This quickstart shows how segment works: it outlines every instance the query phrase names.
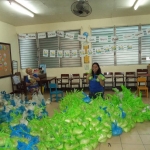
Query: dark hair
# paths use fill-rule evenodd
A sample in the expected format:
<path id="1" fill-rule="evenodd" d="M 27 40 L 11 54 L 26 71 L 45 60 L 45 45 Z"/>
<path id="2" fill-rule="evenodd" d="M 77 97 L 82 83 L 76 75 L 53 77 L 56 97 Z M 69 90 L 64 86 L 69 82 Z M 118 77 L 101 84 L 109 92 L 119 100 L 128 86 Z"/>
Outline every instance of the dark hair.
<path id="1" fill-rule="evenodd" d="M 96 62 L 95 61 L 92 65 L 93 68 L 93 65 L 97 65 L 98 67 L 98 71 L 97 69 L 96 75 L 102 74 L 101 73 L 101 69 L 98 63 Z M 92 75 L 94 78 L 94 73 L 92 69 Z"/>

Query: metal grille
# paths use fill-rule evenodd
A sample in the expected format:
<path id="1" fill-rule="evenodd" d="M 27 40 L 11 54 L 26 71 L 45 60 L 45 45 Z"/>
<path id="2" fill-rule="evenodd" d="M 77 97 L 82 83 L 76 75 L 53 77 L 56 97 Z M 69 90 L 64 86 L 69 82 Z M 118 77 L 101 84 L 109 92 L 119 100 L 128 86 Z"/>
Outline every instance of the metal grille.
<path id="1" fill-rule="evenodd" d="M 114 29 L 112 28 L 101 28 L 99 29 L 92 29 L 92 36 L 96 36 L 96 42 L 94 43 L 92 43 L 92 48 L 101 47 L 99 48 L 103 49 L 103 47 L 114 43 L 111 40 L 111 36 L 115 35 L 114 34 Z M 100 55 L 95 55 L 95 49 L 93 52 L 92 61 L 93 63 L 96 62 L 100 64 L 101 66 L 114 65 L 114 52 L 104 53 Z M 99 40 L 99 36 L 108 36 L 108 43 L 100 43 Z"/>
<path id="2" fill-rule="evenodd" d="M 139 63 L 138 56 L 138 52 L 139 54 L 138 49 L 139 51 L 138 46 L 138 38 L 124 39 L 123 36 L 125 34 L 131 34 L 137 32 L 138 32 L 138 26 L 131 26 L 127 27 L 116 27 L 116 36 L 118 36 L 119 41 L 116 41 L 116 45 L 122 45 L 124 46 L 124 50 L 117 50 L 116 53 L 116 65 L 124 65 L 137 64 Z M 129 45 L 132 45 L 132 49 L 131 50 L 127 50 L 127 46 Z"/>
<path id="3" fill-rule="evenodd" d="M 19 40 L 19 45 L 20 53 L 21 63 L 20 67 L 21 65 L 21 69 L 24 69 L 29 67 L 32 68 L 37 68 L 38 66 L 37 53 L 37 49 L 36 40 L 34 39 L 22 39 L 24 40 Z"/>

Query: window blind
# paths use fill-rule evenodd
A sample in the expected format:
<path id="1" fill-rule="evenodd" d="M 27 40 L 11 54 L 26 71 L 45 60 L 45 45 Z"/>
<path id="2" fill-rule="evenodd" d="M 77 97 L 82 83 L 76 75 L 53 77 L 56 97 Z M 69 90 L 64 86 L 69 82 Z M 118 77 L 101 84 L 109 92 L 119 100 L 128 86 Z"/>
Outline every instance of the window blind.
<path id="1" fill-rule="evenodd" d="M 60 67 L 60 65 L 59 58 L 56 57 L 57 53 L 58 48 L 59 50 L 58 43 L 58 37 L 53 37 L 49 38 L 39 39 L 40 55 L 40 63 L 42 64 L 46 64 L 46 67 L 49 68 L 56 68 Z M 50 57 L 50 51 L 48 50 L 56 50 L 55 55 L 55 57 Z M 44 57 L 43 54 L 43 49 L 47 49 L 48 51 L 48 57 Z"/>
<path id="2" fill-rule="evenodd" d="M 81 42 L 77 40 L 79 33 L 80 35 L 80 30 L 77 30 L 73 31 L 65 31 L 65 34 L 68 33 L 74 34 L 74 40 L 69 39 L 62 37 L 60 39 L 60 50 L 70 50 L 71 53 L 71 50 L 77 50 L 78 54 L 77 52 L 77 57 L 75 58 L 67 58 L 69 57 L 61 58 L 60 61 L 61 67 L 78 67 L 82 66 L 81 59 L 81 57 L 79 55 L 79 51 L 81 48 Z"/>
<path id="3" fill-rule="evenodd" d="M 99 47 L 103 49 L 103 46 L 106 46 L 110 44 L 114 44 L 113 43 L 111 40 L 111 36 L 115 35 L 114 34 L 114 29 L 112 28 L 102 28 L 98 29 L 92 29 L 92 36 L 96 36 L 96 42 L 94 43 L 92 43 L 92 48 L 94 48 Z M 100 64 L 99 65 L 103 66 L 108 65 L 114 65 L 114 52 L 110 52 L 99 55 L 95 55 L 95 51 L 94 49 L 92 59 L 92 63 L 96 62 Z M 99 36 L 108 36 L 108 43 L 100 43 L 99 40 Z"/>
<path id="4" fill-rule="evenodd" d="M 132 49 L 131 50 L 117 50 L 116 53 L 116 64 L 119 65 L 123 65 L 138 64 L 139 62 L 138 56 L 139 52 L 138 49 L 139 51 L 138 44 L 138 38 L 134 38 L 134 35 L 133 38 L 129 39 L 124 39 L 123 36 L 125 34 L 131 34 L 137 32 L 138 32 L 138 26 L 130 26 L 128 27 L 116 27 L 116 36 L 118 36 L 119 40 L 116 41 L 116 45 L 124 45 L 125 49 L 126 49 L 127 45 L 132 45 Z"/>
<path id="5" fill-rule="evenodd" d="M 37 53 L 37 49 L 36 40 L 34 39 L 19 39 L 19 44 L 21 63 L 21 69 L 24 69 L 29 67 L 32 68 L 37 68 L 38 66 Z"/>
<path id="6" fill-rule="evenodd" d="M 146 29 L 150 29 L 150 25 L 144 25 L 146 26 L 141 26 L 141 30 L 145 31 L 144 32 L 144 36 L 142 37 L 141 38 L 141 64 L 150 64 L 150 60 L 146 60 L 146 57 L 150 57 L 150 33 L 149 36 L 146 32 Z"/>

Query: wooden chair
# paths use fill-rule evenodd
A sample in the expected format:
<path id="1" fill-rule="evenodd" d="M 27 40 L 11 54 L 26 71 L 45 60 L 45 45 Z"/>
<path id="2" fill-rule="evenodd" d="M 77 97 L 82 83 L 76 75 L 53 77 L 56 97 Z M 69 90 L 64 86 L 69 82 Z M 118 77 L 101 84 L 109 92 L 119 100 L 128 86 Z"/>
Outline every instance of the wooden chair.
<path id="1" fill-rule="evenodd" d="M 136 87 L 136 82 L 137 84 L 136 77 L 137 79 L 135 72 L 126 72 L 125 83 L 126 81 L 126 87 Z M 132 84 L 132 85 L 131 86 L 131 84 Z"/>
<path id="2" fill-rule="evenodd" d="M 12 78 L 12 86 L 13 92 L 11 93 L 19 93 L 27 95 L 27 91 L 26 84 L 24 80 L 22 80 L 21 75 L 21 73 L 20 72 L 16 72 L 16 73 L 12 75 L 11 80 Z"/>
<path id="3" fill-rule="evenodd" d="M 69 88 L 69 74 L 61 74 L 61 78 L 56 80 L 58 80 L 58 85 L 61 85 L 61 89 L 64 85 L 66 89 L 67 84 Z"/>
<path id="4" fill-rule="evenodd" d="M 88 85 L 86 81 L 86 76 L 87 78 L 88 73 L 83 73 L 82 86 L 82 88 L 85 88 L 85 85 Z"/>
<path id="5" fill-rule="evenodd" d="M 145 94 L 148 99 L 148 93 L 147 80 L 145 77 L 138 77 L 137 80 L 137 92 L 139 96 L 141 91 L 145 91 Z"/>
<path id="6" fill-rule="evenodd" d="M 79 89 L 80 87 L 80 74 L 72 74 L 72 78 L 70 80 L 70 88 L 72 88 L 72 85 L 77 85 Z"/>
<path id="7" fill-rule="evenodd" d="M 113 86 L 113 72 L 104 72 L 105 80 L 105 88 L 108 87 L 106 84 L 111 84 L 111 89 Z"/>
<path id="8" fill-rule="evenodd" d="M 148 69 L 137 69 L 137 77 L 142 77 L 142 75 L 148 74 Z M 147 78 L 147 86 L 148 84 L 148 76 Z"/>
<path id="9" fill-rule="evenodd" d="M 119 84 L 122 84 L 124 85 L 125 84 L 124 79 L 124 73 L 122 72 L 115 72 L 114 74 L 114 78 L 115 88 L 119 82 Z"/>

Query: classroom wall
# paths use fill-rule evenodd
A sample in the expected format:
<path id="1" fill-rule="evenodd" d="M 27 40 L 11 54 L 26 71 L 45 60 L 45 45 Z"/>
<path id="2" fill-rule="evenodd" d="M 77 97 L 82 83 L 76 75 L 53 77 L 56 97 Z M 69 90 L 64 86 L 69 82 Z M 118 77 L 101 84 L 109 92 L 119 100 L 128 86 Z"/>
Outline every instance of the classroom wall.
<path id="1" fill-rule="evenodd" d="M 18 34 L 25 33 L 29 33 L 42 32 L 60 30 L 68 30 L 81 29 L 81 32 L 88 32 L 90 35 L 91 28 L 109 27 L 116 26 L 124 26 L 133 25 L 146 24 L 150 24 L 150 15 L 144 15 L 140 16 L 136 16 L 124 17 L 108 18 L 104 19 L 99 19 L 80 21 L 66 22 L 43 24 L 34 25 L 24 26 L 20 26 L 16 27 L 16 31 Z M 84 69 L 84 64 L 82 67 L 74 68 L 65 68 L 47 69 L 47 75 L 50 76 L 55 76 L 60 77 L 60 74 L 65 72 L 66 73 L 72 74 L 73 73 L 80 73 L 81 75 L 85 72 L 87 72 L 88 71 Z M 120 71 L 124 72 L 129 71 L 136 71 L 136 69 L 140 68 L 142 69 L 147 68 L 147 65 L 129 65 L 127 66 L 101 66 L 102 70 L 102 72 L 111 71 L 111 72 Z M 22 70 L 22 73 L 25 74 L 25 72 L 26 71 Z M 90 67 L 91 65 L 91 60 L 90 62 Z"/>
<path id="2" fill-rule="evenodd" d="M 0 21 L 0 42 L 6 43 L 10 43 L 11 45 L 11 50 L 12 60 L 15 60 L 20 61 L 19 56 L 18 42 L 17 37 L 16 31 L 14 26 L 8 24 Z M 4 90 L 8 93 L 12 92 L 12 89 L 11 78 L 9 77 L 5 78 L 0 78 L 0 91 L 4 91 Z"/>

